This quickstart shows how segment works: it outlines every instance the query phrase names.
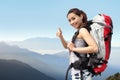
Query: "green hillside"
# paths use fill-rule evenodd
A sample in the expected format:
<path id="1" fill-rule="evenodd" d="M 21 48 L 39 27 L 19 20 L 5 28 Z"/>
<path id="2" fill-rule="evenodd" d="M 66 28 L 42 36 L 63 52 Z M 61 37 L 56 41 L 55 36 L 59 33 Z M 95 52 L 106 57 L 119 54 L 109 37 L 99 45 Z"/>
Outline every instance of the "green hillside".
<path id="1" fill-rule="evenodd" d="M 106 80 L 120 80 L 120 73 L 119 72 L 115 74 L 108 77 Z"/>

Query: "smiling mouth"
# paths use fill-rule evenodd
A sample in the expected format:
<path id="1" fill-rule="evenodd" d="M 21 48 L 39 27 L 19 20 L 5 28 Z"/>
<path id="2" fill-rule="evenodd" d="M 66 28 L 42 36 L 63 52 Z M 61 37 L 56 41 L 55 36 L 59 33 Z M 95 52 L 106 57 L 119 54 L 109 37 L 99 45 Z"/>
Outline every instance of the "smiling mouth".
<path id="1" fill-rule="evenodd" d="M 73 24 L 74 27 L 78 26 L 77 25 L 77 23 Z"/>

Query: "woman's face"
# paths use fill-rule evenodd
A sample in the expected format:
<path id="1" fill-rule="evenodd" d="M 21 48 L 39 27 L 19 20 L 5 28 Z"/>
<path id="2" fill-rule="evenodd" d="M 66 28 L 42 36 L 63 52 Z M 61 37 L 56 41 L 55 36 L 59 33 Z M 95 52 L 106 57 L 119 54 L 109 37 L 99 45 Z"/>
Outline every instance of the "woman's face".
<path id="1" fill-rule="evenodd" d="M 79 29 L 82 23 L 83 23 L 82 20 L 83 16 L 79 16 L 73 13 L 68 14 L 68 17 L 67 17 L 70 24 L 72 26 L 76 29 Z"/>

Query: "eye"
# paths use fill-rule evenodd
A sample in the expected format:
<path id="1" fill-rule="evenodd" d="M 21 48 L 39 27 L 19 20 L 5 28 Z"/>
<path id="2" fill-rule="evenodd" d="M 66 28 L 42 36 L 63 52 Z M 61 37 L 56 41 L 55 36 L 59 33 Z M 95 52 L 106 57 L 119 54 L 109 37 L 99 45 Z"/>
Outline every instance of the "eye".
<path id="1" fill-rule="evenodd" d="M 72 18 L 68 19 L 69 22 L 73 21 L 77 18 L 74 17 L 70 17 Z"/>
<path id="2" fill-rule="evenodd" d="M 72 17 L 71 20 L 75 20 L 75 17 Z"/>
<path id="3" fill-rule="evenodd" d="M 72 20 L 68 19 L 69 22 L 72 22 L 70 21 Z"/>

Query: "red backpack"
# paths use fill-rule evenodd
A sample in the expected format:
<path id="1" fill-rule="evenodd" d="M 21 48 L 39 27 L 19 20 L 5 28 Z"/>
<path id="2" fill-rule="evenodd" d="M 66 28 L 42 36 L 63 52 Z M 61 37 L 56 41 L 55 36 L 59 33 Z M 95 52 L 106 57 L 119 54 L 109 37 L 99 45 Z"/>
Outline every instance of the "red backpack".
<path id="1" fill-rule="evenodd" d="M 90 55 L 91 62 L 89 63 L 92 64 L 92 68 L 91 72 L 95 75 L 97 75 L 104 71 L 106 69 L 108 61 L 110 56 L 111 48 L 111 41 L 113 30 L 113 26 L 111 17 L 107 15 L 103 14 L 99 14 L 95 16 L 90 22 L 91 22 L 90 27 L 91 28 L 90 33 L 93 37 L 95 40 L 97 44 L 99 49 L 98 53 L 97 53 Z M 97 62 L 96 60 L 97 58 Z"/>

